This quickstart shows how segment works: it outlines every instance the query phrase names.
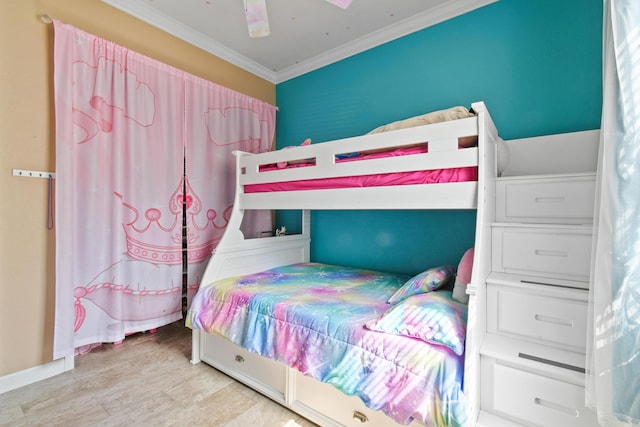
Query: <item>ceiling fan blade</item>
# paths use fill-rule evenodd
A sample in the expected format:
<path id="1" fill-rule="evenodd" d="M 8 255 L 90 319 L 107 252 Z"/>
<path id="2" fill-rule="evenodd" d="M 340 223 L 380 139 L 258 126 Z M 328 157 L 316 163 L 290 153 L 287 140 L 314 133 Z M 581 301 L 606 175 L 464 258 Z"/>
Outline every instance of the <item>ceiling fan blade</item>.
<path id="1" fill-rule="evenodd" d="M 345 9 L 349 7 L 352 1 L 353 0 L 325 0 L 343 9 Z"/>
<path id="2" fill-rule="evenodd" d="M 266 0 L 244 0 L 246 18 L 250 37 L 255 38 L 268 36 L 270 32 L 269 24 L 266 5 Z"/>

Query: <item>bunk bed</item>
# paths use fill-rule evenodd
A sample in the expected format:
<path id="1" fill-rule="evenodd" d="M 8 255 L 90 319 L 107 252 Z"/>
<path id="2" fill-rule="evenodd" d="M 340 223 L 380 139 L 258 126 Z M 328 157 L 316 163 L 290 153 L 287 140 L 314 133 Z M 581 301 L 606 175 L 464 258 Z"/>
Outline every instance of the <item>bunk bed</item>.
<path id="1" fill-rule="evenodd" d="M 192 363 L 203 361 L 228 374 L 274 400 L 322 426 L 358 425 L 387 426 L 472 426 L 479 410 L 478 345 L 484 333 L 484 281 L 490 269 L 490 224 L 494 216 L 493 192 L 496 169 L 497 131 L 483 102 L 472 103 L 470 117 L 405 128 L 402 124 L 393 130 L 261 154 L 236 152 L 236 197 L 227 230 L 210 260 L 187 317 L 187 325 L 192 328 Z M 451 266 L 425 266 L 425 273 L 413 278 L 352 268 L 310 263 L 310 211 L 317 209 L 477 209 L 472 277 L 466 289 L 468 305 L 458 303 L 444 285 L 454 280 Z M 300 209 L 302 217 L 302 233 L 268 237 L 244 236 L 241 223 L 246 210 Z M 437 325 L 445 334 L 416 335 L 394 319 L 391 332 L 382 324 L 390 319 L 394 308 L 406 303 L 399 318 L 407 316 L 407 310 L 438 307 L 436 317 L 447 322 Z M 410 282 L 414 288 L 410 293 L 398 297 Z M 421 290 L 414 291 L 419 276 Z M 419 324 L 430 318 L 420 317 Z"/>

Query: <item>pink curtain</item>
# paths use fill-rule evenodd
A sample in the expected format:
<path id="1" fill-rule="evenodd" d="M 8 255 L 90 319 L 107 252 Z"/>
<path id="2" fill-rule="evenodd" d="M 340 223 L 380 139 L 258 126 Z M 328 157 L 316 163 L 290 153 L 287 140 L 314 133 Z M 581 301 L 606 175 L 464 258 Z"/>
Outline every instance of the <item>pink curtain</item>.
<path id="1" fill-rule="evenodd" d="M 234 159 L 229 153 L 229 146 L 219 147 L 189 128 L 198 122 L 200 99 L 192 96 L 202 90 L 216 94 L 218 108 L 236 108 L 237 100 L 258 105 L 270 124 L 261 130 L 271 133 L 259 136 L 260 141 L 273 139 L 274 107 L 203 80 L 62 23 L 55 21 L 54 74 L 56 125 L 56 302 L 54 358 L 64 357 L 95 343 L 121 341 L 126 334 L 155 328 L 181 319 L 182 281 L 183 205 L 191 222 L 187 232 L 190 263 L 203 263 L 219 239 L 226 223 L 224 212 L 232 202 L 233 180 L 229 181 Z M 184 175 L 185 152 L 199 151 L 199 166 L 193 178 Z M 229 126 L 231 121 L 217 121 L 216 126 Z M 254 150 L 268 149 L 270 145 L 261 143 Z M 237 129 L 229 132 L 243 134 L 245 130 Z M 192 82 L 201 87 L 194 91 Z M 243 148 L 239 140 L 234 147 Z"/>
<path id="2" fill-rule="evenodd" d="M 263 102 L 212 84 L 194 76 L 185 79 L 186 96 L 185 115 L 187 195 L 187 225 L 189 298 L 198 287 L 212 248 L 217 245 L 227 224 L 234 198 L 235 160 L 232 151 L 262 152 L 270 150 L 275 132 L 275 108 Z M 247 237 L 255 236 L 259 231 L 272 229 L 270 212 L 246 212 L 247 221 L 243 230 Z"/>

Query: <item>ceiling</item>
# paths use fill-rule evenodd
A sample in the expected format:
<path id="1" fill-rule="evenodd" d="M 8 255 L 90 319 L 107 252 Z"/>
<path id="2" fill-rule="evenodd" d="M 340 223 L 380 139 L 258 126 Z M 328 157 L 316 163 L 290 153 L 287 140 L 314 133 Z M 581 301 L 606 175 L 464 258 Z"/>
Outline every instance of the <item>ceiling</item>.
<path id="1" fill-rule="evenodd" d="M 354 0 L 349 8 L 344 10 L 323 0 L 267 0 L 267 8 L 271 31 L 271 35 L 260 38 L 249 38 L 243 0 L 102 0 L 102 1 L 182 39 L 208 52 L 274 83 L 279 83 L 403 36 L 491 3 L 498 0 Z"/>

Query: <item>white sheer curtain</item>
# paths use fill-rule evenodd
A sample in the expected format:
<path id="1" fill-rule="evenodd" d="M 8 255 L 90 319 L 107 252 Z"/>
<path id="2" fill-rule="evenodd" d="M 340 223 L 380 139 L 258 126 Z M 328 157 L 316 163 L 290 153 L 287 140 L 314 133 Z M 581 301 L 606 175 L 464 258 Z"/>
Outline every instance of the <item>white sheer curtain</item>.
<path id="1" fill-rule="evenodd" d="M 275 107 L 201 79 L 60 22 L 55 21 L 54 74 L 56 124 L 56 297 L 54 343 L 54 358 L 65 357 L 99 343 L 121 341 L 127 334 L 159 327 L 182 318 L 183 209 L 185 205 L 188 219 L 187 247 L 191 263 L 204 263 L 217 243 L 226 225 L 225 214 L 233 200 L 233 158 L 229 149 L 269 150 L 275 127 Z M 241 143 L 247 121 L 230 119 L 229 109 L 244 107 L 244 113 L 263 126 L 249 128 L 250 141 Z M 205 129 L 227 135 L 232 143 L 219 149 L 213 148 Z M 218 120 L 207 127 L 209 107 L 224 112 L 228 120 Z M 189 168 L 193 176 L 184 174 L 185 151 L 193 154 L 195 167 Z M 216 101 L 215 105 L 201 102 L 200 91 Z"/>
<path id="2" fill-rule="evenodd" d="M 593 271 L 590 295 L 590 319 L 593 329 L 588 345 L 587 404 L 597 411 L 599 422 L 604 426 L 640 426 L 640 2 L 636 0 L 604 0 L 603 107 L 596 210 Z"/>

